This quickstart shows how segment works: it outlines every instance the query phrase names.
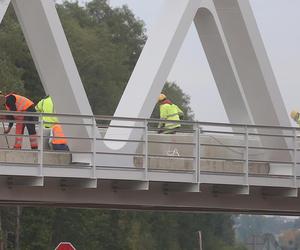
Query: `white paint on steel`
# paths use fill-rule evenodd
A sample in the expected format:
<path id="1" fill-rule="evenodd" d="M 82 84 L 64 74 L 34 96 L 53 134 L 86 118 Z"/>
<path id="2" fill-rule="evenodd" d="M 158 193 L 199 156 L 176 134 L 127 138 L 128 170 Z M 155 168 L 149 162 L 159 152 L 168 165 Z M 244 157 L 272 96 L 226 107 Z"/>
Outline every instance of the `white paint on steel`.
<path id="1" fill-rule="evenodd" d="M 15 204 L 53 206 L 75 207 L 108 208 L 149 210 L 192 211 L 206 211 L 210 212 L 215 211 L 223 212 L 240 213 L 242 212 L 251 213 L 282 215 L 299 215 L 300 200 L 296 198 L 290 198 L 288 194 L 293 191 L 288 189 L 279 192 L 277 188 L 277 195 L 271 191 L 266 189 L 263 195 L 255 188 L 250 195 L 232 194 L 217 192 L 222 186 L 214 192 L 202 185 L 202 192 L 195 193 L 193 192 L 174 192 L 169 190 L 166 196 L 161 183 L 150 183 L 151 189 L 146 191 L 127 189 L 117 191 L 112 188 L 113 182 L 103 180 L 101 186 L 96 189 L 80 188 L 73 188 L 63 189 L 58 185 L 50 185 L 46 187 L 30 187 L 16 186 L 12 188 L 3 186 L 5 181 L 3 179 L 0 183 L 1 188 L 0 195 L 1 204 Z M 278 193 L 287 194 L 286 196 L 279 196 Z"/>
<path id="2" fill-rule="evenodd" d="M 92 111 L 90 106 L 72 55 L 59 18 L 56 10 L 54 1 L 44 0 L 12 0 L 13 5 L 27 42 L 46 93 L 51 95 L 55 104 L 56 111 L 60 113 L 79 114 L 92 115 Z M 69 127 L 63 126 L 69 136 L 74 136 L 78 135 L 86 137 L 90 134 L 90 128 L 77 126 Z M 82 151 L 91 147 L 91 142 L 87 141 L 80 144 L 70 142 L 70 149 Z M 78 161 L 91 161 L 87 155 L 87 159 L 78 159 Z M 83 122 L 81 118 L 76 122 Z M 82 154 L 79 158 L 86 158 Z"/>
<path id="3" fill-rule="evenodd" d="M 165 82 L 187 32 L 193 20 L 195 23 L 218 87 L 227 113 L 231 122 L 279 125 L 289 125 L 289 120 L 273 73 L 248 0 L 233 0 L 229 1 L 217 0 L 166 0 L 164 11 L 156 26 L 152 31 L 114 115 L 125 117 L 147 118 L 150 116 L 159 94 Z M 58 113 L 64 113 L 93 115 L 56 10 L 54 1 L 42 0 L 13 0 L 12 2 L 44 87 L 47 93 L 53 97 Z M 106 139 L 139 139 L 142 132 L 135 129 L 109 128 L 106 135 Z M 91 127 L 66 127 L 66 131 L 72 136 L 91 137 Z M 278 146 L 286 148 L 288 143 L 284 138 L 273 139 L 262 137 L 261 141 L 264 146 Z M 70 143 L 73 150 L 87 150 L 91 148 L 91 141 L 86 141 L 82 143 Z M 128 142 L 106 142 L 108 149 L 118 150 L 123 148 Z M 132 121 L 113 121 L 111 125 L 134 126 L 140 123 Z M 284 152 L 280 154 L 270 154 L 271 159 L 290 159 L 289 153 Z M 1 19 L 4 15 L 9 1 L 0 0 Z M 90 163 L 90 156 L 80 156 L 79 158 L 87 157 L 86 161 Z M 274 130 L 274 133 L 284 133 L 279 130 Z M 102 143 L 98 143 L 97 148 L 103 147 Z M 83 122 L 79 117 L 76 122 Z"/>
<path id="4" fill-rule="evenodd" d="M 0 0 L 0 25 L 1 23 L 3 18 L 6 12 L 10 2 L 10 0 Z"/>
<path id="5" fill-rule="evenodd" d="M 225 124 L 211 123 L 187 122 L 195 128 L 203 127 L 197 140 L 194 134 L 159 135 L 148 133 L 149 138 L 140 143 L 140 149 L 136 152 L 134 164 L 126 167 L 122 158 L 127 157 L 119 151 L 113 153 L 111 161 L 112 166 L 104 165 L 97 161 L 94 162 L 95 168 L 91 166 L 71 164 L 69 152 L 30 151 L 30 144 L 24 145 L 27 150 L 14 151 L 10 149 L 0 151 L 0 203 L 40 204 L 49 205 L 97 207 L 150 209 L 207 210 L 257 212 L 266 213 L 299 214 L 299 199 L 290 199 L 297 197 L 300 186 L 299 173 L 293 173 L 293 169 L 299 160 L 300 154 L 296 149 L 300 143 L 295 136 L 300 129 L 288 127 L 277 128 L 289 131 L 289 135 L 295 139 L 292 150 L 295 155 L 292 162 L 281 163 L 281 169 L 274 169 L 269 165 L 270 161 L 263 161 L 267 149 L 260 146 L 256 140 L 248 136 L 247 126 L 252 131 L 257 131 L 261 127 L 249 125 Z M 201 163 L 200 178 L 195 178 L 195 165 L 193 165 L 195 155 Z M 237 134 L 223 129 L 237 127 L 244 133 Z M 267 136 L 276 137 L 272 132 L 275 127 L 264 126 L 265 131 L 271 131 Z M 94 147 L 89 153 L 103 157 L 106 152 L 94 152 Z M 173 155 L 169 155 L 170 145 L 178 152 Z M 43 154 L 43 164 L 38 163 L 38 154 Z M 0 136 L 0 148 L 5 144 L 5 138 Z M 147 167 L 143 165 L 145 157 L 149 157 Z M 244 168 L 244 162 L 249 162 L 249 168 Z M 276 148 L 275 151 L 279 152 L 285 148 Z M 152 121 L 145 120 L 144 125 Z M 244 177 L 246 172 L 248 180 Z M 105 119 L 99 116 L 99 120 Z"/>
<path id="6" fill-rule="evenodd" d="M 162 89 L 185 36 L 193 19 L 195 23 L 219 90 L 226 111 L 231 122 L 275 125 L 290 126 L 287 113 L 260 35 L 251 7 L 248 0 L 233 0 L 229 1 L 219 0 L 166 0 L 163 13 L 157 24 L 153 29 L 129 81 L 115 114 L 115 116 L 146 118 L 150 117 L 158 96 Z M 118 128 L 110 128 L 107 132 L 106 138 L 119 138 L 126 139 L 135 137 L 138 132 L 133 130 L 125 130 Z M 267 146 L 276 146 L 287 147 L 288 141 L 280 138 L 272 139 L 261 137 L 262 145 Z M 112 149 L 121 149 L 127 143 L 115 142 L 107 142 L 107 146 Z M 290 154 L 285 151 L 280 154 L 270 154 L 270 158 L 278 158 L 290 159 Z M 114 121 L 111 125 L 125 125 L 130 123 Z M 277 130 L 273 133 L 284 133 Z"/>
<path id="7" fill-rule="evenodd" d="M 226 31 L 222 29 L 222 24 L 214 4 L 212 0 L 205 0 L 207 1 L 202 1 L 201 6 L 198 10 L 194 20 L 195 26 L 206 55 L 218 89 L 226 112 L 229 119 L 232 123 L 243 123 L 247 124 L 254 123 L 243 91 L 238 73 L 229 47 L 224 34 Z"/>
<path id="8" fill-rule="evenodd" d="M 155 27 L 151 32 L 140 57 L 130 79 L 116 111 L 115 116 L 133 117 L 146 118 L 150 117 L 157 100 L 158 95 L 163 87 L 173 63 L 189 28 L 197 10 L 197 2 L 188 0 L 173 0 L 166 1 L 163 13 Z M 130 130 L 124 130 L 116 128 L 111 128 L 107 131 L 106 138 L 114 138 L 121 133 L 123 139 L 133 137 L 134 131 Z M 126 143 L 113 143 L 107 142 L 106 145 L 115 150 L 123 147 Z M 113 121 L 111 125 L 125 125 L 129 122 L 123 122 Z"/>
<path id="9" fill-rule="evenodd" d="M 231 55 L 241 83 L 245 98 L 244 102 L 248 104 L 254 124 L 263 124 L 277 126 L 291 126 L 290 121 L 277 83 L 270 63 L 252 10 L 249 1 L 241 0 L 235 0 L 230 2 L 219 0 L 213 0 L 227 43 L 230 49 Z M 279 146 L 283 148 L 287 148 L 287 145 L 292 146 L 292 142 L 284 139 L 260 137 L 263 146 Z M 274 153 L 270 152 L 269 157 L 278 160 L 289 160 L 291 155 L 288 152 Z M 234 120 L 229 118 L 232 123 L 244 121 L 238 121 L 240 114 L 236 112 L 236 116 Z M 231 102 L 237 106 L 241 106 L 234 97 Z M 285 132 L 278 130 L 274 130 L 274 133 L 282 134 Z M 226 90 L 220 93 L 221 97 L 226 94 Z M 263 130 L 258 130 L 263 133 Z"/>

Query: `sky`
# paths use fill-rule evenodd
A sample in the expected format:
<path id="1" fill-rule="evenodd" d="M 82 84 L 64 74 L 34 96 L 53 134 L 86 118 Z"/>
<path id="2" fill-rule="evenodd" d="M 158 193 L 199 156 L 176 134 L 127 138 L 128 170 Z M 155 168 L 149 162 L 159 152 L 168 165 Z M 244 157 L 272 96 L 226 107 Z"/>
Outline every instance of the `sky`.
<path id="1" fill-rule="evenodd" d="M 271 64 L 288 112 L 292 109 L 300 109 L 300 100 L 299 96 L 300 90 L 300 30 L 299 26 L 300 22 L 300 0 L 250 0 L 251 5 L 269 57 Z M 194 26 L 192 25 L 170 73 L 168 79 L 170 81 L 175 81 L 183 90 L 187 94 L 191 97 L 191 106 L 195 114 L 195 118 L 200 121 L 227 122 L 228 120 L 205 55 Z M 115 7 L 126 4 L 138 18 L 144 21 L 147 29 L 149 31 L 160 15 L 164 0 L 110 0 L 110 4 Z"/>

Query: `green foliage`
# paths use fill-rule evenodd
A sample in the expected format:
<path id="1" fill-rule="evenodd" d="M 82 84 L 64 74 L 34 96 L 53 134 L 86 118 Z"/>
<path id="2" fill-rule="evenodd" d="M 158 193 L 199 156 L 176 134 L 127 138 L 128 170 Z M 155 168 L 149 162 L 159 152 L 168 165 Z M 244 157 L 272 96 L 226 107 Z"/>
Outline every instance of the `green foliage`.
<path id="1" fill-rule="evenodd" d="M 55 215 L 55 209 L 26 208 L 28 207 L 22 209 L 21 224 L 21 249 L 27 250 L 36 249 L 54 249 L 49 247 L 52 241 L 53 226 Z"/>
<path id="2" fill-rule="evenodd" d="M 24 208 L 21 221 L 22 227 L 22 249 L 53 249 L 61 241 L 71 241 L 78 249 L 91 250 L 106 250 L 110 249 L 123 250 L 139 250 L 141 249 L 150 250 L 154 249 L 159 250 L 197 250 L 199 245 L 197 237 L 197 232 L 202 230 L 203 244 L 204 249 L 209 250 L 243 250 L 243 248 L 234 245 L 234 234 L 232 226 L 232 220 L 229 215 L 215 214 L 211 215 L 207 214 L 165 213 L 167 212 L 142 212 L 110 211 L 90 209 L 81 210 L 79 209 L 57 209 L 35 208 Z"/>
<path id="3" fill-rule="evenodd" d="M 19 60 L 18 55 L 21 53 L 24 42 L 22 42 L 23 38 L 19 36 L 21 34 L 19 25 L 15 22 L 15 18 L 14 13 L 10 7 L 1 25 L 0 34 L 0 78 L 1 90 L 6 92 L 17 91 L 23 94 L 24 90 L 24 85 L 22 79 L 23 69 L 19 65 Z"/>
<path id="4" fill-rule="evenodd" d="M 91 105 L 94 113 L 99 114 L 112 115 L 119 101 L 127 82 L 144 45 L 146 38 L 144 31 L 144 25 L 142 21 L 136 19 L 131 11 L 126 7 L 111 9 L 105 0 L 95 0 L 88 3 L 85 7 L 81 7 L 76 3 L 65 2 L 61 5 L 57 5 L 57 9 L 63 25 L 64 29 Z M 2 91 L 8 92 L 12 91 L 26 95 L 35 101 L 39 100 L 45 94 L 40 81 L 29 51 L 19 25 L 11 7 L 1 25 L 0 34 L 0 79 L 0 86 Z"/>
<path id="5" fill-rule="evenodd" d="M 285 217 L 278 217 L 280 216 L 274 217 L 267 216 L 251 215 L 240 215 L 235 219 L 236 229 L 236 236 L 239 242 L 244 242 L 253 235 L 262 235 L 268 233 L 272 234 L 277 235 L 286 230 L 295 228 L 299 228 L 299 224 L 297 227 L 297 220 L 289 220 Z"/>
<path id="6" fill-rule="evenodd" d="M 203 214 L 189 214 L 179 213 L 110 211 L 89 209 L 33 208 L 26 207 L 22 209 L 21 222 L 21 250 L 52 249 L 61 241 L 71 241 L 78 249 L 95 250 L 154 250 L 189 250 L 198 249 L 197 231 L 202 230 L 204 250 L 210 250 L 240 249 L 234 247 L 234 239 L 233 222 L 231 216 L 218 214 L 209 215 Z M 77 2 L 71 3 L 66 1 L 56 6 L 91 105 L 94 113 L 99 114 L 112 115 L 118 103 L 146 40 L 144 23 L 136 18 L 126 6 L 112 9 L 105 0 L 94 0 L 87 3 L 86 7 L 81 7 Z M 0 34 L 0 87 L 2 91 L 8 92 L 13 91 L 27 96 L 36 102 L 45 94 L 26 43 L 12 8 L 10 8 L 1 25 Z M 13 239 L 8 239 L 9 233 L 14 236 L 16 225 L 15 221 L 16 215 L 15 209 L 3 208 L 0 212 L 1 225 L 0 231 L 8 249 L 14 249 Z M 175 103 L 185 112 L 185 120 L 193 119 L 193 114 L 189 106 L 189 97 L 174 83 L 167 83 L 163 91 Z"/>
<path id="7" fill-rule="evenodd" d="M 144 26 L 143 22 L 136 19 L 131 11 L 126 7 L 111 9 L 105 0 L 95 0 L 88 3 L 85 8 L 81 7 L 76 3 L 71 3 L 67 2 L 57 7 L 74 57 L 91 105 L 95 114 L 99 114 L 112 115 L 118 103 L 145 42 Z"/>

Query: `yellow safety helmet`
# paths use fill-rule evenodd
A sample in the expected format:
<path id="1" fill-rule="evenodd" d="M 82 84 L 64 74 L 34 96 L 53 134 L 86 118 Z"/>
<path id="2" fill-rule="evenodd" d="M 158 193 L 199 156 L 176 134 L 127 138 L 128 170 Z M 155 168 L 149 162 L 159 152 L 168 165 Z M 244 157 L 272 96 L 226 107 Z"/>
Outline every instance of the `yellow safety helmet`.
<path id="1" fill-rule="evenodd" d="M 290 114 L 290 117 L 297 122 L 299 118 L 299 112 L 295 110 L 292 110 Z"/>
<path id="2" fill-rule="evenodd" d="M 161 93 L 159 96 L 158 100 L 159 102 L 165 100 L 167 98 L 165 94 Z"/>

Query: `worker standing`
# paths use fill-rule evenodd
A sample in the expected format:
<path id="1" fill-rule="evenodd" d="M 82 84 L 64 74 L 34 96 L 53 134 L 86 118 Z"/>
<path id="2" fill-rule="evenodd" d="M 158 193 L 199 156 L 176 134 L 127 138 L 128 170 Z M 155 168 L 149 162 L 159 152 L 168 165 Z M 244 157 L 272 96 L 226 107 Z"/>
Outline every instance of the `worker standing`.
<path id="1" fill-rule="evenodd" d="M 50 128 L 51 130 L 50 136 L 49 143 L 52 149 L 57 150 L 69 151 L 69 148 L 67 144 L 67 140 L 64 135 L 62 127 L 59 123 L 59 121 L 57 117 L 53 116 L 43 116 L 44 126 L 46 128 Z M 46 97 L 39 101 L 35 108 L 38 112 L 45 113 L 53 114 L 55 113 L 52 99 L 50 96 L 46 96 Z"/>
<path id="2" fill-rule="evenodd" d="M 180 120 L 183 116 L 183 112 L 178 106 L 174 104 L 169 100 L 167 99 L 166 95 L 162 94 L 161 93 L 158 99 L 158 102 L 160 110 L 160 119 L 163 119 L 169 121 L 180 121 Z M 169 134 L 175 134 L 177 130 L 181 127 L 181 123 L 176 123 L 160 122 L 158 126 L 159 129 L 158 133 Z"/>
<path id="3" fill-rule="evenodd" d="M 37 117 L 33 116 L 10 115 L 6 118 L 16 122 L 16 133 L 14 149 L 21 149 L 22 147 L 23 136 L 25 127 L 27 128 L 29 135 L 30 143 L 32 149 L 38 149 L 37 137 L 35 127 L 35 122 L 37 121 Z M 29 99 L 23 96 L 12 93 L 5 96 L 1 91 L 0 93 L 0 104 L 1 106 L 5 105 L 7 111 L 11 111 L 24 112 L 35 112 L 34 103 Z M 10 122 L 8 127 L 4 131 L 5 134 L 8 134 L 13 126 L 13 122 Z"/>
<path id="4" fill-rule="evenodd" d="M 290 115 L 293 120 L 300 126 L 300 113 L 298 111 L 292 110 L 294 111 L 291 111 Z"/>

